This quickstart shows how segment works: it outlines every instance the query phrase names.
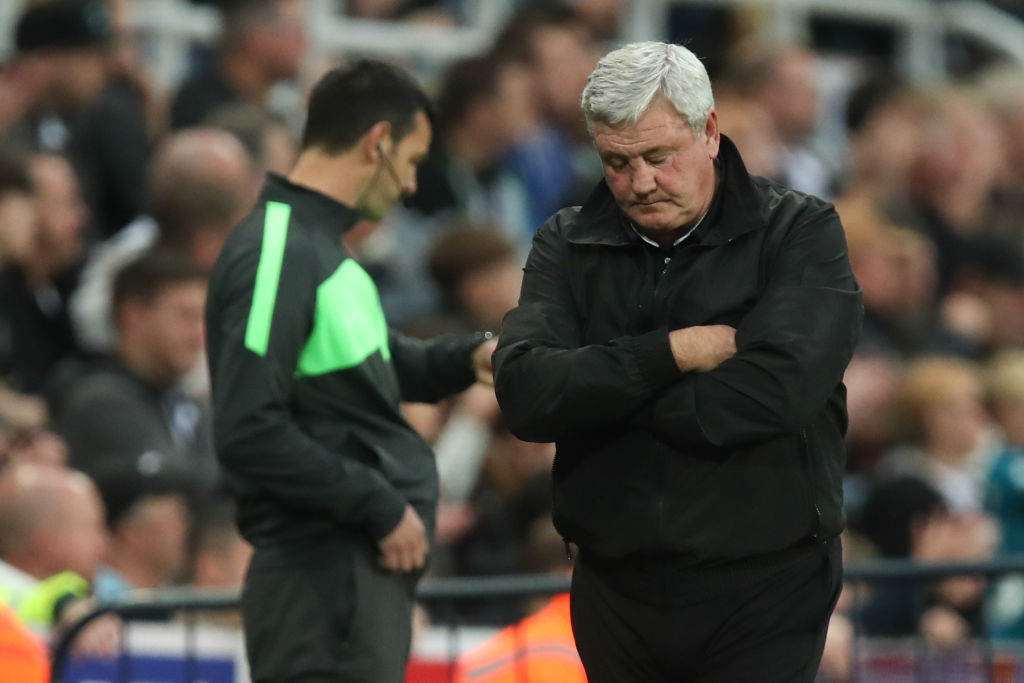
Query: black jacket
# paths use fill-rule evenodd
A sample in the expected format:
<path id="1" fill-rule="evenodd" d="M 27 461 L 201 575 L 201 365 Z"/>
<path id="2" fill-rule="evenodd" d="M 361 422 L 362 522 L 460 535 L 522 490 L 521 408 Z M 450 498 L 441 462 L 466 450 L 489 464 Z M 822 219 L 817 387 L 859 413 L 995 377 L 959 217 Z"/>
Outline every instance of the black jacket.
<path id="1" fill-rule="evenodd" d="M 841 485 L 847 419 L 842 375 L 852 354 L 862 315 L 861 293 L 850 269 L 843 230 L 831 204 L 748 174 L 733 144 L 723 136 L 720 157 L 721 182 L 702 226 L 677 248 L 661 251 L 638 239 L 603 182 L 582 207 L 561 210 L 538 231 L 527 263 L 519 306 L 507 315 L 495 359 L 497 395 L 513 433 L 526 440 L 558 442 L 554 471 L 554 521 L 561 534 L 595 556 L 620 557 L 636 553 L 673 557 L 696 567 L 784 550 L 806 539 L 832 537 L 844 527 Z M 737 327 L 737 354 L 711 372 L 683 374 L 676 368 L 667 332 L 681 327 L 725 323 Z"/>
<path id="2" fill-rule="evenodd" d="M 342 247 L 340 239 L 358 218 L 349 208 L 324 195 L 271 175 L 255 208 L 227 240 L 210 281 L 207 308 L 208 347 L 214 402 L 214 439 L 224 479 L 239 500 L 239 526 L 244 536 L 256 545 L 337 536 L 383 537 L 398 524 L 408 501 L 432 531 L 438 492 L 436 467 L 430 447 L 400 414 L 399 400 L 433 401 L 467 387 L 475 380 L 469 354 L 483 341 L 482 335 L 441 338 L 426 343 L 388 331 L 373 281 Z"/>

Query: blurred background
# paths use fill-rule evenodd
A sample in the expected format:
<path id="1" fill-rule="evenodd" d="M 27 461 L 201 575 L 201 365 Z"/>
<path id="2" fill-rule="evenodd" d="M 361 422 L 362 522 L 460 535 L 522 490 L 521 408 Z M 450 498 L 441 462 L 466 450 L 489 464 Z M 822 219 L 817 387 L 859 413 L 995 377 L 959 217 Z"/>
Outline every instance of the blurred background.
<path id="1" fill-rule="evenodd" d="M 846 375 L 850 414 L 846 487 L 848 563 L 897 557 L 919 562 L 989 560 L 1024 552 L 1024 2 L 1013 0 L 579 0 L 574 2 L 490 0 L 5 0 L 0 3 L 0 559 L 0 598 L 36 633 L 57 633 L 94 604 L 144 587 L 195 586 L 238 590 L 251 551 L 235 532 L 210 444 L 208 382 L 202 351 L 205 280 L 229 231 L 250 209 L 267 171 L 286 173 L 295 158 L 306 94 L 322 73 L 364 55 L 391 60 L 411 70 L 433 96 L 439 111 L 431 154 L 419 172 L 419 192 L 380 223 L 361 223 L 345 242 L 376 281 L 390 323 L 413 336 L 499 328 L 517 299 L 522 267 L 533 233 L 557 208 L 581 203 L 602 175 L 578 103 L 586 79 L 601 54 L 625 41 L 664 40 L 688 45 L 709 68 L 723 133 L 733 138 L 751 171 L 837 203 L 867 311 L 859 347 Z M 570 572 L 564 548 L 550 524 L 549 474 L 555 446 L 519 442 L 505 430 L 492 391 L 476 387 L 440 405 L 407 404 L 406 417 L 436 447 L 443 494 L 431 577 Z M 857 653 L 853 634 L 913 642 L 945 656 L 982 639 L 1024 652 L 1024 578 L 959 578 L 923 585 L 894 584 L 846 590 L 830 632 L 822 680 L 850 680 Z M 482 601 L 458 606 L 459 623 L 493 630 L 525 615 L 525 605 Z M 100 622 L 84 636 L 84 654 L 113 652 L 120 626 Z M 936 669 L 949 680 L 973 680 L 949 660 Z M 426 608 L 419 616 L 426 634 L 440 615 Z"/>

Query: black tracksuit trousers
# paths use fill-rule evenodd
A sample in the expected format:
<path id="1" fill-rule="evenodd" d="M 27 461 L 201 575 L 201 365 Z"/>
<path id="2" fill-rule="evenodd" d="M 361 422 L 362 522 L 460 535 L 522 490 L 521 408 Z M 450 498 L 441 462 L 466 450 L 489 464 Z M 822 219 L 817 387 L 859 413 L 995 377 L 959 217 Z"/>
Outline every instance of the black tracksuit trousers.
<path id="1" fill-rule="evenodd" d="M 241 600 L 241 604 L 252 683 L 403 683 L 410 646 L 412 611 L 418 574 L 391 573 L 380 568 L 373 545 L 364 541 L 319 541 L 300 548 L 257 548 L 250 564 Z"/>
<path id="2" fill-rule="evenodd" d="M 581 554 L 575 568 L 571 592 L 572 625 L 578 649 L 591 683 L 811 683 L 817 673 L 829 620 L 841 590 L 841 546 L 838 537 L 827 542 L 806 545 L 753 561 L 707 570 L 678 569 L 665 562 L 608 561 Z"/>

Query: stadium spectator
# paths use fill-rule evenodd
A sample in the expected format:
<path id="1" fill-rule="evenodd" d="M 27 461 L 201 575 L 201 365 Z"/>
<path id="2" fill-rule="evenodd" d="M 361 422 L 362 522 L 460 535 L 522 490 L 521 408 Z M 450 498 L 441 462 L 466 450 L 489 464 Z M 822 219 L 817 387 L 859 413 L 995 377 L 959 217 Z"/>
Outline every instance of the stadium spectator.
<path id="1" fill-rule="evenodd" d="M 771 178 L 777 177 L 780 171 L 779 167 L 782 154 L 781 142 L 776 134 L 772 120 L 763 106 L 749 98 L 726 90 L 716 95 L 716 110 L 719 114 L 723 134 L 727 134 L 736 145 L 750 174 Z"/>
<path id="2" fill-rule="evenodd" d="M 428 157 L 417 172 L 417 192 L 404 203 L 412 210 L 395 212 L 368 241 L 361 258 L 377 283 L 385 312 L 391 323 L 404 329 L 438 308 L 438 294 L 424 266 L 432 240 L 451 222 L 467 222 L 497 226 L 513 241 L 517 250 L 524 250 L 535 226 L 530 222 L 527 189 L 505 161 L 510 148 L 537 124 L 529 74 L 520 62 L 481 55 L 460 60 L 446 70 L 438 100 L 437 134 Z"/>
<path id="3" fill-rule="evenodd" d="M 247 101 L 262 107 L 267 105 L 266 99 L 270 88 L 278 82 L 296 77 L 307 47 L 305 31 L 305 0 L 233 0 L 221 4 L 223 22 L 218 54 L 210 62 L 187 79 L 176 92 L 171 110 L 171 126 L 175 129 L 199 125 L 206 116 L 223 105 Z"/>
<path id="4" fill-rule="evenodd" d="M 411 203 L 412 207 L 428 214 L 499 226 L 518 243 L 532 233 L 525 189 L 503 163 L 510 149 L 537 125 L 530 76 L 524 67 L 517 62 L 485 56 L 467 58 L 452 65 L 446 73 L 438 100 L 439 111 L 437 137 L 430 155 L 418 172 L 417 184 L 418 190 Z"/>
<path id="5" fill-rule="evenodd" d="M 606 175 L 583 207 L 561 210 L 539 230 L 527 263 L 519 305 L 506 316 L 495 358 L 497 396 L 511 431 L 522 439 L 559 444 L 554 466 L 554 522 L 562 536 L 580 546 L 572 587 L 573 631 L 590 680 L 813 680 L 840 584 L 841 479 L 846 413 L 842 374 L 853 353 L 862 311 L 860 292 L 849 265 L 841 224 L 831 204 L 748 175 L 733 143 L 720 134 L 710 83 L 701 61 L 681 46 L 650 42 L 630 44 L 603 57 L 589 78 L 582 102 Z"/>
<path id="6" fill-rule="evenodd" d="M 146 114 L 137 91 L 116 71 L 111 49 L 115 35 L 105 0 L 57 0 L 43 3 L 29 3 L 16 28 L 17 57 L 12 65 L 29 103 L 24 117 L 11 133 L 40 150 L 67 155 L 73 163 L 91 218 L 87 241 L 91 243 L 118 230 L 141 208 L 142 185 L 149 144 Z"/>
<path id="7" fill-rule="evenodd" d="M 293 167 L 297 154 L 297 146 L 293 136 L 284 119 L 256 105 L 246 102 L 226 105 L 211 112 L 204 120 L 202 125 L 227 131 L 237 137 L 249 153 L 260 178 L 267 171 L 282 174 L 286 173 Z"/>
<path id="8" fill-rule="evenodd" d="M 33 243 L 27 259 L 10 263 L 0 273 L 0 323 L 6 330 L 0 364 L 6 371 L 12 388 L 31 393 L 41 393 L 51 371 L 60 360 L 77 352 L 67 308 L 68 299 L 77 279 L 77 269 L 83 254 L 82 232 L 87 215 L 72 168 L 64 157 L 48 153 L 31 155 L 28 166 L 34 189 L 36 219 Z"/>
<path id="9" fill-rule="evenodd" d="M 1024 554 L 1024 350 L 1016 348 L 999 352 L 985 367 L 986 388 L 990 407 L 1001 432 L 1002 446 L 987 473 L 985 484 L 985 508 L 999 524 L 1001 533 L 1000 553 L 1012 555 Z M 1007 576 L 997 581 L 993 589 L 987 615 L 991 634 L 1000 639 L 1024 637 L 1024 603 L 1020 600 L 1022 581 L 1018 576 Z"/>
<path id="10" fill-rule="evenodd" d="M 230 499 L 219 498 L 209 502 L 196 512 L 190 535 L 191 576 L 193 585 L 200 588 L 242 589 L 245 573 L 252 554 L 252 546 L 239 535 L 235 519 L 236 507 Z"/>
<path id="11" fill-rule="evenodd" d="M 914 476 L 927 483 L 942 495 L 946 508 L 957 513 L 979 512 L 982 507 L 984 477 L 994 455 L 995 443 L 984 405 L 984 389 L 979 369 L 972 363 L 957 358 L 936 356 L 917 359 L 909 365 L 903 384 L 903 404 L 905 423 L 910 428 L 910 442 L 887 453 L 879 465 L 879 475 L 884 476 Z"/>
<path id="12" fill-rule="evenodd" d="M 239 507 L 240 531 L 255 547 L 241 600 L 250 668 L 255 682 L 326 676 L 386 682 L 402 680 L 410 643 L 413 589 L 425 563 L 433 530 L 437 495 L 436 472 L 430 448 L 400 415 L 399 400 L 434 401 L 468 387 L 476 377 L 489 382 L 491 343 L 483 333 L 424 342 L 389 332 L 373 281 L 341 245 L 342 237 L 361 218 L 380 220 L 400 197 L 416 191 L 416 166 L 426 156 L 431 138 L 430 103 L 411 77 L 393 66 L 367 59 L 327 73 L 313 90 L 299 159 L 287 178 L 270 175 L 254 210 L 231 235 L 212 275 L 207 316 L 218 457 Z"/>
<path id="13" fill-rule="evenodd" d="M 70 616 L 89 604 L 91 585 L 107 547 L 107 538 L 103 521 L 104 509 L 95 485 L 84 475 L 65 468 L 24 463 L 11 463 L 0 472 L 0 601 L 12 606 L 26 623 L 40 631 L 74 621 Z M 89 646 L 108 651 L 112 640 L 109 623 L 93 632 Z"/>
<path id="14" fill-rule="evenodd" d="M 991 236 L 992 198 L 997 187 L 1004 151 L 995 117 L 972 92 L 964 89 L 946 88 L 933 91 L 925 96 L 924 106 L 929 116 L 919 124 L 922 142 L 910 170 L 908 193 L 915 213 L 905 223 L 921 230 L 934 242 L 938 257 L 939 291 L 943 296 L 957 287 L 964 268 L 970 266 L 978 241 Z M 1005 244 L 1005 250 L 1019 249 L 1018 245 Z"/>
<path id="15" fill-rule="evenodd" d="M 438 235 L 427 256 L 427 269 L 444 296 L 447 312 L 459 320 L 455 325 L 468 330 L 483 329 L 499 331 L 504 315 L 517 304 L 522 277 L 516 245 L 496 229 L 465 224 L 455 226 Z"/>
<path id="16" fill-rule="evenodd" d="M 37 149 L 61 153 L 67 151 L 75 118 L 100 95 L 106 83 L 108 67 L 107 51 L 112 35 L 104 0 L 53 0 L 52 2 L 28 3 L 18 20 L 14 35 L 17 55 L 10 66 L 26 102 L 24 117 L 13 127 L 12 134 Z"/>
<path id="17" fill-rule="evenodd" d="M 994 552 L 999 534 L 991 519 L 977 514 L 951 515 L 941 494 L 917 477 L 897 477 L 879 485 L 865 503 L 859 527 L 883 558 L 910 558 L 923 563 L 949 561 L 985 560 Z M 932 646 L 950 648 L 962 643 L 971 635 L 980 635 L 984 626 L 981 620 L 985 581 L 978 577 L 955 577 L 930 585 L 919 583 L 886 583 L 872 588 L 865 603 L 854 618 L 867 635 L 892 637 L 919 634 Z"/>
<path id="18" fill-rule="evenodd" d="M 189 498 L 193 492 L 193 482 L 177 473 L 144 471 L 113 464 L 99 470 L 96 479 L 104 501 L 110 541 L 104 563 L 98 568 L 93 586 L 95 595 L 101 599 L 115 598 L 133 589 L 150 589 L 171 585 L 184 579 L 188 560 Z"/>
<path id="19" fill-rule="evenodd" d="M 21 683 L 48 683 L 50 679 L 50 665 L 47 651 L 40 639 L 23 625 L 13 611 L 0 600 L 0 666 L 7 676 Z"/>
<path id="20" fill-rule="evenodd" d="M 164 473 L 193 478 L 197 487 L 208 493 L 218 485 L 219 476 L 213 453 L 209 409 L 206 402 L 189 397 L 180 389 L 180 381 L 198 364 L 203 347 L 203 311 L 207 276 L 195 264 L 177 252 L 157 250 L 145 253 L 124 267 L 114 282 L 113 305 L 119 340 L 116 356 L 97 360 L 81 369 L 54 403 L 54 419 L 57 430 L 69 443 L 71 464 L 94 476 L 113 471 L 135 471 L 147 474 Z"/>
<path id="21" fill-rule="evenodd" d="M 819 104 L 816 75 L 817 57 L 809 50 L 795 45 L 777 46 L 754 45 L 734 51 L 735 62 L 731 67 L 730 79 L 735 83 L 740 94 L 761 105 L 771 118 L 772 126 L 782 143 L 781 156 L 778 162 L 779 175 L 774 178 L 786 185 L 819 197 L 832 197 L 836 188 L 837 162 L 815 144 L 813 135 L 817 127 Z"/>
<path id="22" fill-rule="evenodd" d="M 158 147 L 148 173 L 148 214 L 139 217 L 113 238 L 94 247 L 82 273 L 80 284 L 72 296 L 70 304 L 75 333 L 82 347 L 92 352 L 111 353 L 116 348 L 116 335 L 111 307 L 111 288 L 116 272 L 147 249 L 156 246 L 179 251 L 206 272 L 211 271 L 226 237 L 251 207 L 258 192 L 259 176 L 241 143 L 230 133 L 210 128 L 195 128 L 180 131 L 169 136 Z"/>
<path id="23" fill-rule="evenodd" d="M 531 610 L 527 617 L 507 627 L 484 643 L 458 658 L 454 680 L 458 683 L 517 683 L 522 680 L 531 683 L 585 683 L 587 678 L 575 646 L 570 616 L 570 597 L 567 592 L 542 601 Z M 567 561 L 561 540 L 548 518 L 538 520 L 532 525 L 525 542 L 526 572 L 565 574 Z"/>
<path id="24" fill-rule="evenodd" d="M 573 9 L 559 3 L 532 3 L 522 11 L 514 13 L 495 41 L 492 52 L 500 58 L 527 64 L 533 81 L 532 91 L 544 123 L 515 147 L 508 162 L 525 183 L 530 206 L 530 225 L 532 232 L 562 206 L 582 203 L 593 183 L 600 178 L 600 166 L 594 162 L 585 122 L 579 108 L 579 101 L 588 76 L 596 63 L 599 54 L 593 36 Z"/>
<path id="25" fill-rule="evenodd" d="M 891 76 L 875 76 L 866 79 L 855 87 L 848 97 L 844 121 L 847 132 L 848 169 L 836 207 L 844 217 L 846 205 L 862 202 L 869 204 L 864 210 L 874 210 L 889 218 L 895 218 L 907 214 L 908 188 L 911 167 L 918 155 L 923 136 L 921 121 L 927 117 L 922 97 Z"/>

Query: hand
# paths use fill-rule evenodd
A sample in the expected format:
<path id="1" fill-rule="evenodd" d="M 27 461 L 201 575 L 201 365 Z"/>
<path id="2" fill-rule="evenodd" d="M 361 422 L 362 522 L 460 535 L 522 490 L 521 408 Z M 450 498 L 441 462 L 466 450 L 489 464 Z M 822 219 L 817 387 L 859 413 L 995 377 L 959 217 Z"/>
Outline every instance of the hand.
<path id="1" fill-rule="evenodd" d="M 500 409 L 493 388 L 482 384 L 474 384 L 457 397 L 453 412 L 459 412 L 470 416 L 485 425 L 490 425 L 496 421 L 500 415 Z"/>
<path id="2" fill-rule="evenodd" d="M 122 623 L 120 618 L 113 614 L 105 614 L 91 622 L 74 640 L 73 653 L 79 655 L 106 658 L 114 657 L 119 651 L 121 644 Z M 74 598 L 62 609 L 59 621 L 54 626 L 56 631 L 60 632 L 70 627 L 97 607 L 97 601 L 92 598 Z"/>
<path id="3" fill-rule="evenodd" d="M 411 505 L 407 504 L 402 518 L 398 525 L 386 536 L 377 543 L 381 554 L 380 561 L 383 567 L 389 570 L 407 572 L 420 568 L 424 565 L 429 547 L 424 525 L 420 518 Z"/>
<path id="4" fill-rule="evenodd" d="M 493 338 L 484 342 L 478 347 L 474 351 L 472 355 L 472 364 L 476 374 L 477 381 L 488 386 L 493 386 L 493 373 L 492 356 L 497 345 L 497 339 Z"/>
<path id="5" fill-rule="evenodd" d="M 736 353 L 735 336 L 736 329 L 726 325 L 711 325 L 707 326 L 695 326 L 674 330 L 669 333 L 671 348 L 678 367 L 684 372 L 696 371 L 703 372 L 712 370 Z"/>
<path id="6" fill-rule="evenodd" d="M 919 631 L 928 645 L 940 649 L 949 649 L 964 642 L 969 635 L 969 626 L 962 616 L 952 609 L 941 605 L 930 608 L 922 614 L 919 623 Z"/>

